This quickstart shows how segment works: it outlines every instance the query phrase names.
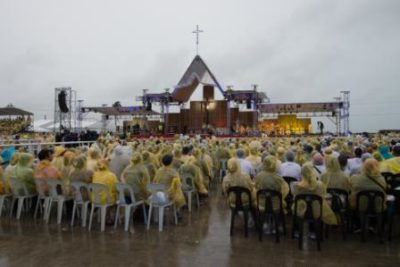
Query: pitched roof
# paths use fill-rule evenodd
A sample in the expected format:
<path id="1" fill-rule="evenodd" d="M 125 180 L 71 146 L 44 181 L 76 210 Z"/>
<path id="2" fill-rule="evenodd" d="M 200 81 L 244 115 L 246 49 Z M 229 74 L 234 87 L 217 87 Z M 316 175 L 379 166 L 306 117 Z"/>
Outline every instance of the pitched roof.
<path id="1" fill-rule="evenodd" d="M 199 55 L 197 55 L 193 60 L 172 93 L 172 97 L 174 101 L 183 102 L 187 102 L 190 98 L 194 91 L 200 83 L 202 84 L 213 85 L 217 87 L 224 95 L 224 91 L 214 75 L 213 74 Z"/>
<path id="2" fill-rule="evenodd" d="M 3 107 L 5 108 L 0 108 L 0 116 L 22 116 L 26 115 L 28 116 L 33 115 L 33 113 L 17 108 L 10 105 L 11 106 Z"/>

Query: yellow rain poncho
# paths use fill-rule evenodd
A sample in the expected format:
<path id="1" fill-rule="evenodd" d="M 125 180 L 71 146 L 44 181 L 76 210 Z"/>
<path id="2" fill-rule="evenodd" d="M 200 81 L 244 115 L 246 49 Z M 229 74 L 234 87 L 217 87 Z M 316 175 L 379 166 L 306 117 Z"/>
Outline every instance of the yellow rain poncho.
<path id="1" fill-rule="evenodd" d="M 169 198 L 173 201 L 175 205 L 179 208 L 183 207 L 186 203 L 186 201 L 183 193 L 181 187 L 182 186 L 179 174 L 170 166 L 164 166 L 159 169 L 158 169 L 156 173 L 153 181 L 154 183 L 163 184 L 166 186 L 168 192 Z"/>
<path id="2" fill-rule="evenodd" d="M 326 200 L 326 194 L 327 194 L 325 185 L 321 181 L 317 181 L 316 174 L 312 164 L 306 162 L 301 170 L 301 174 L 302 180 L 293 184 L 293 192 L 294 197 L 301 194 L 314 194 L 320 196 L 322 199 L 322 219 L 324 223 L 331 225 L 337 225 L 337 219 L 331 208 L 328 204 Z M 297 211 L 298 216 L 302 216 L 306 210 L 306 203 L 303 201 L 299 201 Z M 314 214 L 318 215 L 319 207 L 315 201 L 313 204 Z M 294 209 L 294 203 L 293 206 Z"/>
<path id="3" fill-rule="evenodd" d="M 122 182 L 128 184 L 132 187 L 136 200 L 147 200 L 149 193 L 147 190 L 147 186 L 150 182 L 150 177 L 148 172 L 146 168 L 142 162 L 142 158 L 140 154 L 136 152 L 132 156 L 131 160 L 131 164 L 126 167 L 121 174 L 121 178 Z"/>
<path id="4" fill-rule="evenodd" d="M 97 167 L 98 170 L 94 173 L 93 178 L 93 183 L 103 184 L 107 186 L 109 190 L 111 198 L 111 201 L 114 203 L 116 200 L 116 187 L 117 179 L 116 175 L 111 172 L 103 161 L 99 161 Z M 100 194 L 101 202 L 105 204 L 107 201 L 106 193 L 104 192 L 100 192 Z"/>

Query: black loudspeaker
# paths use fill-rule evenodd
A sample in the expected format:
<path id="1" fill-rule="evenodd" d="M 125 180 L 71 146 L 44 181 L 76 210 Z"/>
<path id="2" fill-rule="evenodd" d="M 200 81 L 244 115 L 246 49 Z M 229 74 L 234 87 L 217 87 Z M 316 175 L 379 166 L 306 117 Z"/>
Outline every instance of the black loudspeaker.
<path id="1" fill-rule="evenodd" d="M 109 115 L 106 115 L 105 118 L 107 120 L 109 120 Z"/>
<path id="2" fill-rule="evenodd" d="M 152 103 L 150 102 L 148 102 L 146 106 L 146 111 L 151 111 L 152 109 Z"/>
<path id="3" fill-rule="evenodd" d="M 69 112 L 69 109 L 66 103 L 66 95 L 65 91 L 61 91 L 58 95 L 58 99 L 59 107 L 62 113 L 66 113 Z"/>
<path id="4" fill-rule="evenodd" d="M 251 109 L 251 100 L 247 100 L 246 103 L 246 105 L 247 109 Z"/>

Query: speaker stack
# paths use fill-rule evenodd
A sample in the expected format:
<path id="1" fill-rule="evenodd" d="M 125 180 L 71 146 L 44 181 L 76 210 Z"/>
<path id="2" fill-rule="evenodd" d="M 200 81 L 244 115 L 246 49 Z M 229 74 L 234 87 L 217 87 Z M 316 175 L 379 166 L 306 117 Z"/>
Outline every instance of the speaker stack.
<path id="1" fill-rule="evenodd" d="M 66 93 L 65 91 L 61 91 L 58 95 L 58 101 L 60 110 L 62 113 L 66 113 L 69 112 L 69 109 L 66 102 Z"/>

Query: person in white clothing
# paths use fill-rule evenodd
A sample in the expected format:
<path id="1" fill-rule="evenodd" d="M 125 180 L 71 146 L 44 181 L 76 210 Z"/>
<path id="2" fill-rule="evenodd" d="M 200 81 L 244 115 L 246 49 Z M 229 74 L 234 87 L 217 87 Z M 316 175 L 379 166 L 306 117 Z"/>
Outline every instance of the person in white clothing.
<path id="1" fill-rule="evenodd" d="M 282 163 L 279 168 L 279 172 L 282 177 L 286 176 L 295 178 L 298 180 L 300 180 L 301 174 L 300 176 L 301 170 L 301 166 L 298 164 L 294 162 L 295 154 L 290 150 L 288 151 L 287 151 L 285 155 L 286 159 L 286 162 Z"/>
<path id="2" fill-rule="evenodd" d="M 361 159 L 363 152 L 363 150 L 359 147 L 354 150 L 355 157 L 353 158 L 349 158 L 347 162 L 347 167 L 349 171 L 350 175 L 354 175 L 360 173 L 361 171 L 362 163 L 362 159 Z"/>
<path id="3" fill-rule="evenodd" d="M 236 151 L 236 155 L 238 160 L 240 164 L 240 168 L 241 172 L 247 174 L 253 179 L 255 176 L 255 170 L 251 164 L 246 158 L 245 160 L 245 153 L 243 149 L 237 149 Z"/>

